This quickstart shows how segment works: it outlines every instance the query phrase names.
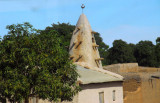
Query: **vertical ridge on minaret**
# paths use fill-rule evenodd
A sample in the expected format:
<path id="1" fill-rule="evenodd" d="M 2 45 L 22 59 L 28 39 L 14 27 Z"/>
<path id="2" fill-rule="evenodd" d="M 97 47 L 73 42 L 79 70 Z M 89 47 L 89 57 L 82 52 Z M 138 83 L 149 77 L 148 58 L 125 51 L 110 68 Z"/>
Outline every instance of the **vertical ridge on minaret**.
<path id="1" fill-rule="evenodd" d="M 71 39 L 69 53 L 72 58 L 73 62 L 75 62 L 75 63 L 84 67 L 86 67 L 92 69 L 96 69 L 101 68 L 102 70 L 102 62 L 101 64 L 102 57 L 101 59 L 99 53 L 98 49 L 99 45 L 96 44 L 96 41 L 94 37 L 94 33 L 97 33 L 93 31 L 92 30 L 90 24 L 85 14 L 83 13 L 82 13 L 79 18 L 78 22 L 77 22 L 75 30 L 74 29 L 73 34 Z"/>

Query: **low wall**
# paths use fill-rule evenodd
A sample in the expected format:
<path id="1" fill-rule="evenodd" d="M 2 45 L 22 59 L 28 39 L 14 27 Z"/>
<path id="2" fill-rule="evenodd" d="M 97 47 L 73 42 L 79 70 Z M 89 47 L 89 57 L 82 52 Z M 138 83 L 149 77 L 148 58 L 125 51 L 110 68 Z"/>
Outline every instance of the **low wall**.
<path id="1" fill-rule="evenodd" d="M 105 66 L 104 65 L 103 69 L 111 71 L 111 72 L 120 73 L 133 72 L 137 72 L 138 70 L 138 63 L 126 63 L 122 64 L 116 64 Z"/>

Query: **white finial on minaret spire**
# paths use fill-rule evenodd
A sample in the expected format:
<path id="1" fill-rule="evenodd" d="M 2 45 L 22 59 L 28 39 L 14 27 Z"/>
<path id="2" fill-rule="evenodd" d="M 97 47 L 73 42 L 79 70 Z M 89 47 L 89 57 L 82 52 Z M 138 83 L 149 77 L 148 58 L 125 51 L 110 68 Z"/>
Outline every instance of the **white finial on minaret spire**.
<path id="1" fill-rule="evenodd" d="M 82 9 L 82 14 L 83 12 L 83 8 L 84 10 L 85 6 L 83 3 L 81 7 Z"/>

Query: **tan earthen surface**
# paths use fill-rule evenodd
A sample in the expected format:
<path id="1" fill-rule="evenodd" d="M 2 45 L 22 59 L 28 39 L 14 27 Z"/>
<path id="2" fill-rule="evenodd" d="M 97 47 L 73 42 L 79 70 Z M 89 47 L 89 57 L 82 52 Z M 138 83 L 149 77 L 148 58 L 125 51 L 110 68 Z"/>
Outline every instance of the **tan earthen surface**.
<path id="1" fill-rule="evenodd" d="M 104 69 L 117 73 L 123 76 L 124 76 L 123 88 L 124 98 L 124 103 L 160 103 L 160 79 L 156 78 L 152 78 L 152 76 L 156 76 L 160 77 L 160 68 L 146 67 L 141 67 L 136 63 L 126 63 L 122 64 L 117 64 L 106 66 L 104 66 Z"/>

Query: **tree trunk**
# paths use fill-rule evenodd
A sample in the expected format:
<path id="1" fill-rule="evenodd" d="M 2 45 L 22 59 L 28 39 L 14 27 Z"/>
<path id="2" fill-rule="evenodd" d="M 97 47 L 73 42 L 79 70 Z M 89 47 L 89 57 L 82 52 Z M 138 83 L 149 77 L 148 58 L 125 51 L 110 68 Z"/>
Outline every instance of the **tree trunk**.
<path id="1" fill-rule="evenodd" d="M 29 103 L 29 98 L 27 96 L 25 99 L 25 103 Z"/>

